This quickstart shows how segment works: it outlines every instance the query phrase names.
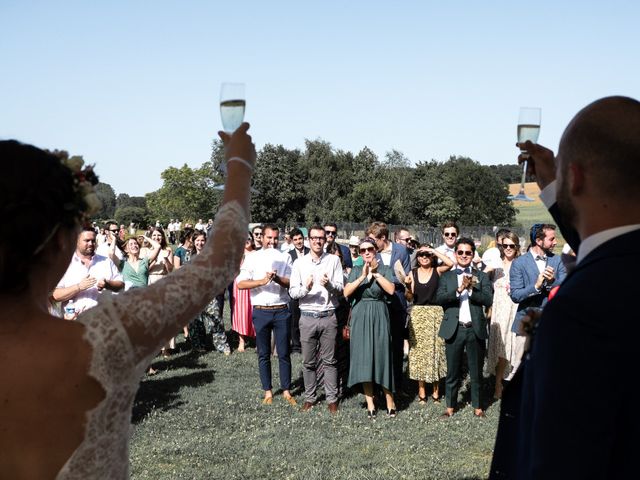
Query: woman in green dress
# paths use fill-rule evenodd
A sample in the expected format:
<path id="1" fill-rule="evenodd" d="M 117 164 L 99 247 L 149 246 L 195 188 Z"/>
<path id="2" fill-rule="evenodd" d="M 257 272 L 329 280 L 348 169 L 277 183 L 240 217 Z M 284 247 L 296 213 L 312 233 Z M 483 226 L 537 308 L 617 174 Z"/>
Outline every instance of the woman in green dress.
<path id="1" fill-rule="evenodd" d="M 348 282 L 344 289 L 344 295 L 352 302 L 351 319 L 350 365 L 348 385 L 362 384 L 366 400 L 369 420 L 376 417 L 376 409 L 374 401 L 374 384 L 380 385 L 385 395 L 388 416 L 395 417 L 396 409 L 393 395 L 394 385 L 390 328 L 390 319 L 386 302 L 387 296 L 394 294 L 395 289 L 392 270 L 376 260 L 377 250 L 375 240 L 368 237 L 360 241 L 360 252 L 364 262 L 364 266 L 354 266 L 349 276 Z"/>

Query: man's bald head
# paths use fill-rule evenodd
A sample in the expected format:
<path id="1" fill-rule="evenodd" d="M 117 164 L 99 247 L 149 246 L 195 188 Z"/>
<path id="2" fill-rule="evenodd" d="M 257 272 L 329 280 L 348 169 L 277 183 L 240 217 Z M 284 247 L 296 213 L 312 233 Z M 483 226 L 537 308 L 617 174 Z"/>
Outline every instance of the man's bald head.
<path id="1" fill-rule="evenodd" d="M 621 200 L 633 198 L 640 199 L 640 102 L 629 97 L 615 96 L 600 99 L 585 107 L 574 117 L 565 130 L 561 140 L 558 155 L 558 165 L 562 177 L 566 177 L 569 164 L 575 164 L 581 166 L 586 176 L 597 181 L 591 182 L 599 194 L 609 198 L 616 198 Z"/>

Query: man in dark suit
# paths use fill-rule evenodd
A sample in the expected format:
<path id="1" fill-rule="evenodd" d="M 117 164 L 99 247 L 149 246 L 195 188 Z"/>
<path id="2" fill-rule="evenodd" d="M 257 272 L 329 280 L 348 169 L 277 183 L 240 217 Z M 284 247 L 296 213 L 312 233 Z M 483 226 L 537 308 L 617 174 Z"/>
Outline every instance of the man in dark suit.
<path id="1" fill-rule="evenodd" d="M 454 252 L 456 256 L 457 269 L 446 272 L 441 276 L 436 296 L 436 302 L 444 307 L 444 315 L 438 335 L 445 340 L 445 351 L 447 363 L 447 373 L 445 385 L 445 392 L 447 408 L 442 417 L 452 417 L 456 410 L 458 393 L 462 378 L 462 364 L 463 354 L 466 349 L 471 385 L 471 399 L 475 417 L 485 417 L 480 392 L 485 345 L 488 335 L 487 320 L 483 308 L 491 306 L 493 298 L 492 286 L 488 276 L 481 271 L 470 268 L 475 254 L 475 242 L 471 239 L 462 237 L 456 241 Z"/>
<path id="2" fill-rule="evenodd" d="M 553 250 L 557 244 L 555 234 L 556 226 L 551 224 L 536 224 L 531 227 L 530 235 L 531 245 L 529 252 L 516 258 L 510 266 L 510 296 L 513 302 L 519 305 L 513 325 L 513 330 L 516 334 L 520 334 L 519 328 L 520 323 L 527 312 L 532 308 L 540 309 L 546 305 L 549 292 L 563 281 L 566 276 L 566 269 L 559 255 L 554 255 Z"/>
<path id="3" fill-rule="evenodd" d="M 410 258 L 408 250 L 404 245 L 390 241 L 390 236 L 387 224 L 383 222 L 373 222 L 367 229 L 365 234 L 375 239 L 378 251 L 377 260 L 390 267 L 394 272 L 395 293 L 391 300 L 389 307 L 391 337 L 392 335 L 392 357 L 395 387 L 397 392 L 402 396 L 403 380 L 403 369 L 404 339 L 408 338 L 407 323 L 407 302 L 404 295 L 405 290 L 404 277 L 410 270 Z"/>
<path id="4" fill-rule="evenodd" d="M 635 266 L 640 234 L 640 102 L 626 97 L 608 97 L 592 103 L 579 112 L 568 125 L 561 139 L 557 159 L 549 149 L 526 142 L 522 147 L 528 151 L 547 205 L 558 202 L 554 213 L 563 233 L 578 253 L 576 264 L 535 324 L 535 314 L 528 324 L 533 334 L 519 371 L 503 393 L 500 421 L 489 478 L 635 478 L 637 474 L 637 447 L 640 436 L 640 416 L 623 407 L 636 398 L 632 372 L 637 360 L 637 311 Z M 604 390 L 609 404 L 604 409 L 600 401 Z"/>
<path id="5" fill-rule="evenodd" d="M 301 314 L 298 299 L 294 299 L 292 298 L 289 303 L 291 314 L 291 353 L 301 353 L 301 344 L 299 324 Z M 310 249 L 304 245 L 304 236 L 302 231 L 297 228 L 293 228 L 289 233 L 294 248 L 288 251 L 293 263 L 298 259 L 309 253 Z"/>

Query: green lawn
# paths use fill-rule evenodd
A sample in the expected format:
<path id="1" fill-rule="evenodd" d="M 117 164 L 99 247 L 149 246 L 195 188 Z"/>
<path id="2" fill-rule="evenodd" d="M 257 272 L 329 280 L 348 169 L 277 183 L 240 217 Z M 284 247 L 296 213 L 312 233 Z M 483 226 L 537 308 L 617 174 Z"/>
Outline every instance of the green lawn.
<path id="1" fill-rule="evenodd" d="M 445 405 L 431 403 L 423 407 L 413 398 L 398 402 L 399 414 L 395 419 L 388 419 L 382 411 L 375 422 L 367 420 L 362 396 L 356 395 L 343 401 L 338 415 L 330 416 L 324 403 L 305 414 L 287 404 L 277 392 L 272 406 L 262 406 L 255 350 L 251 348 L 243 353 L 234 352 L 229 358 L 213 351 L 198 358 L 183 352 L 165 361 L 158 357 L 153 365 L 162 372 L 142 381 L 133 412 L 134 427 L 131 448 L 131 470 L 133 479 L 294 479 L 309 480 L 332 479 L 366 479 L 487 478 L 498 419 L 499 403 L 490 407 L 486 419 L 475 419 L 469 405 L 450 420 L 440 420 Z M 294 394 L 301 403 L 302 376 L 300 355 L 293 355 Z M 484 391 L 486 399 L 493 390 L 488 379 Z M 274 385 L 278 385 L 276 360 L 273 364 Z"/>

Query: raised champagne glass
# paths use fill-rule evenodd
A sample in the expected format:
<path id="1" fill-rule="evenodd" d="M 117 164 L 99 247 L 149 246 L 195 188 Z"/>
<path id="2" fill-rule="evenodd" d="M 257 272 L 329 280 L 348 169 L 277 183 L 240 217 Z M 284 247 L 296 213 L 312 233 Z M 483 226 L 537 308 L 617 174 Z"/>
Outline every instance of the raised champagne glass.
<path id="1" fill-rule="evenodd" d="M 231 134 L 241 125 L 244 120 L 245 108 L 246 108 L 245 87 L 244 83 L 236 83 L 226 82 L 221 84 L 220 95 L 220 112 L 223 128 L 226 133 Z M 220 171 L 226 178 L 226 162 L 220 164 Z M 224 185 L 220 184 L 213 187 L 219 190 L 224 190 Z M 258 193 L 252 187 L 251 192 Z"/>
<path id="2" fill-rule="evenodd" d="M 540 130 L 541 120 L 541 109 L 532 107 L 521 107 L 520 109 L 517 130 L 518 143 L 523 143 L 530 140 L 533 143 L 537 143 Z M 523 149 L 520 150 L 524 158 L 520 189 L 518 195 L 510 195 L 508 199 L 529 202 L 535 200 L 525 195 L 525 184 L 528 161 L 527 162 L 528 153 Z"/>

